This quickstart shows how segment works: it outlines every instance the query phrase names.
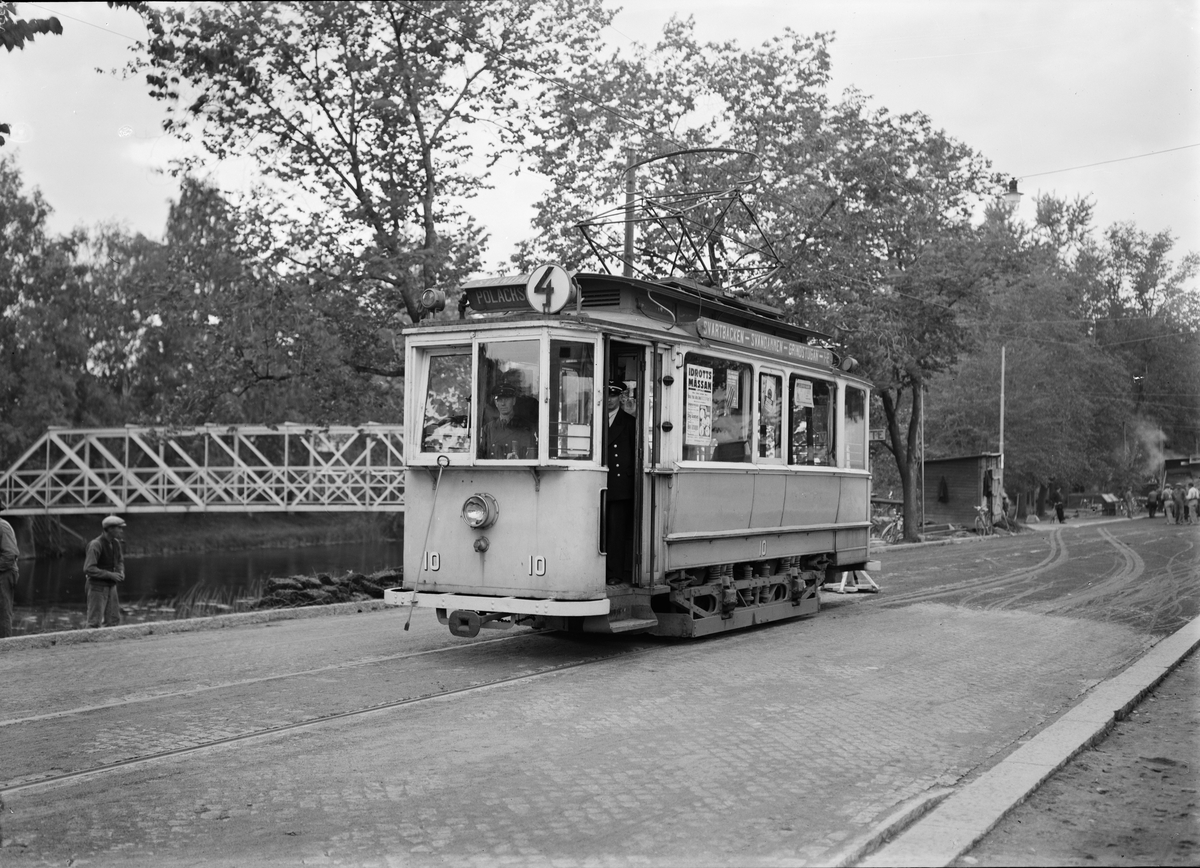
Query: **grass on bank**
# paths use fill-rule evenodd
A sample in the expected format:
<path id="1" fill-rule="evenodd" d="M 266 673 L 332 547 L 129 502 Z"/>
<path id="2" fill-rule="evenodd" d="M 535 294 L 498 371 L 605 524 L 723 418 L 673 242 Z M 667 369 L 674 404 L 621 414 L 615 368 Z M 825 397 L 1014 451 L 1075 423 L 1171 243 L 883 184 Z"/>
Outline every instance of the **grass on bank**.
<path id="1" fill-rule="evenodd" d="M 122 624 L 133 624 L 177 620 L 254 611 L 263 596 L 266 583 L 262 580 L 256 580 L 247 587 L 219 588 L 198 584 L 173 598 L 165 599 L 142 598 L 134 602 L 121 602 Z M 26 635 L 82 629 L 86 629 L 86 605 L 70 606 L 55 605 L 39 608 L 17 606 L 14 613 L 13 635 Z"/>

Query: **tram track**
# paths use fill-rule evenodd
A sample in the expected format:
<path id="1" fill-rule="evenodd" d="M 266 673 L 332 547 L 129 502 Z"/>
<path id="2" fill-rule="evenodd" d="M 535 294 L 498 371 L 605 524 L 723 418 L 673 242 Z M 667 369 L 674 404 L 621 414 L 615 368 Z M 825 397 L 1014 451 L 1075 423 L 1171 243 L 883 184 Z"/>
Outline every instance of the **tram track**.
<path id="1" fill-rule="evenodd" d="M 74 770 L 30 774 L 0 782 L 0 797 L 64 783 L 93 779 L 139 766 L 187 756 L 222 747 L 241 744 L 412 706 L 457 699 L 498 688 L 531 681 L 598 664 L 639 655 L 653 650 L 653 645 L 613 648 L 607 653 L 544 666 L 537 670 L 362 706 L 358 708 L 312 716 L 272 726 L 262 726 L 239 733 L 210 738 L 180 747 L 153 751 Z M 348 663 L 221 684 L 56 712 L 3 722 L 5 726 L 14 727 L 19 724 L 43 724 L 131 706 L 143 702 L 160 702 L 169 698 L 187 699 L 220 690 L 232 690 L 263 683 L 305 678 L 330 672 L 431 655 L 476 650 L 482 645 L 513 641 L 539 634 L 535 632 L 512 637 L 382 657 Z"/>
<path id="2" fill-rule="evenodd" d="M 211 692 L 347 670 L 462 650 L 488 644 L 511 641 L 530 635 L 536 635 L 538 630 L 518 636 L 504 636 L 476 642 L 469 645 L 453 645 L 413 652 L 364 658 L 358 660 L 252 678 L 234 680 L 182 690 L 157 692 L 140 695 L 127 695 L 106 702 L 15 718 L 0 720 L 0 728 L 65 718 L 100 711 L 128 707 L 141 703 L 159 702 L 164 700 L 196 696 Z"/>
<path id="3" fill-rule="evenodd" d="M 1062 538 L 1062 531 L 1058 529 L 1050 532 L 1048 539 L 1051 551 L 1036 565 L 1009 571 L 997 576 L 972 582 L 960 604 L 966 605 L 978 598 L 1015 582 L 1034 579 L 1066 562 L 1071 555 Z M 879 605 L 884 607 L 904 605 L 941 600 L 948 597 L 961 597 L 964 593 L 963 583 L 959 583 L 898 593 L 880 600 Z"/>

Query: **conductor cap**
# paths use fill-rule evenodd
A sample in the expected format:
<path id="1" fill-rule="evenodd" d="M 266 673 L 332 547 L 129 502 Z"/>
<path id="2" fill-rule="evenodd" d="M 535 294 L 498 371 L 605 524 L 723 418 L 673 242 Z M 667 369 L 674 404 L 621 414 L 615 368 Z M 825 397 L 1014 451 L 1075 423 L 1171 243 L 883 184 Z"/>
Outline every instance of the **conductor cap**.
<path id="1" fill-rule="evenodd" d="M 608 383 L 607 391 L 609 395 L 617 395 L 624 394 L 627 390 L 626 384 L 619 380 L 613 380 Z"/>

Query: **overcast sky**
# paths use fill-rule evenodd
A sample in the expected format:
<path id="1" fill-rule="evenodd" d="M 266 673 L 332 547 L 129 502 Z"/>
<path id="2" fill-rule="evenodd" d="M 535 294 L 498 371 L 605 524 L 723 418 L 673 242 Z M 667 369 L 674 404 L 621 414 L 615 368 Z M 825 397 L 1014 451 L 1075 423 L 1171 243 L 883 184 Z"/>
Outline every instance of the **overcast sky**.
<path id="1" fill-rule="evenodd" d="M 1150 232 L 1170 229 L 1179 239 L 1175 254 L 1200 250 L 1200 57 L 1200 0 L 735 0 L 639 0 L 627 3 L 609 35 L 614 44 L 635 41 L 652 45 L 671 14 L 694 15 L 699 38 L 757 45 L 787 25 L 801 33 L 835 31 L 832 53 L 833 95 L 853 86 L 893 112 L 923 111 L 944 131 L 986 156 L 997 171 L 1019 178 L 1022 192 L 1092 197 L 1099 227 L 1127 220 Z M 18 3 L 19 17 L 59 16 L 65 34 L 39 37 L 22 51 L 0 54 L 0 119 L 14 125 L 14 135 L 2 152 L 15 153 L 26 183 L 39 188 L 55 212 L 49 225 L 55 232 L 112 219 L 153 238 L 161 238 L 175 183 L 157 172 L 177 150 L 177 143 L 160 132 L 161 106 L 146 96 L 144 84 L 94 71 L 122 66 L 129 59 L 128 47 L 146 33 L 137 15 L 98 3 Z M 479 215 L 494 233 L 490 262 L 502 262 L 528 230 L 529 176 L 513 181 L 501 164 L 495 191 L 479 201 Z M 1025 196 L 1019 214 L 1032 218 L 1032 196 Z"/>

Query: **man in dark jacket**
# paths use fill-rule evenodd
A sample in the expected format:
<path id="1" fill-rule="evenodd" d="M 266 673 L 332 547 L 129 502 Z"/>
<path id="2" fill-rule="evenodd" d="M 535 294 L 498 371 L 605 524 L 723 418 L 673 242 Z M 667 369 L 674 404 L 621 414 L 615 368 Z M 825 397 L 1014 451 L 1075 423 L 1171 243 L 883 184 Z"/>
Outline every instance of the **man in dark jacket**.
<path id="1" fill-rule="evenodd" d="M 125 580 L 123 548 L 125 521 L 115 516 L 107 516 L 102 523 L 103 533 L 88 543 L 84 568 L 87 603 L 87 624 L 89 628 L 104 626 L 118 626 L 121 621 L 117 585 Z"/>
<path id="2" fill-rule="evenodd" d="M 607 531 L 606 550 L 607 554 L 606 577 L 607 584 L 619 584 L 629 580 L 633 574 L 628 549 L 633 536 L 634 501 L 636 486 L 637 421 L 621 408 L 621 399 L 627 390 L 623 382 L 615 380 L 608 385 L 606 402 L 608 421 L 607 463 L 608 467 L 606 521 Z"/>
<path id="3" fill-rule="evenodd" d="M 18 563 L 19 553 L 16 536 L 13 527 L 6 521 L 0 518 L 0 638 L 12 636 L 15 596 L 19 573 Z M 6 504 L 0 499 L 0 512 L 4 511 Z"/>

